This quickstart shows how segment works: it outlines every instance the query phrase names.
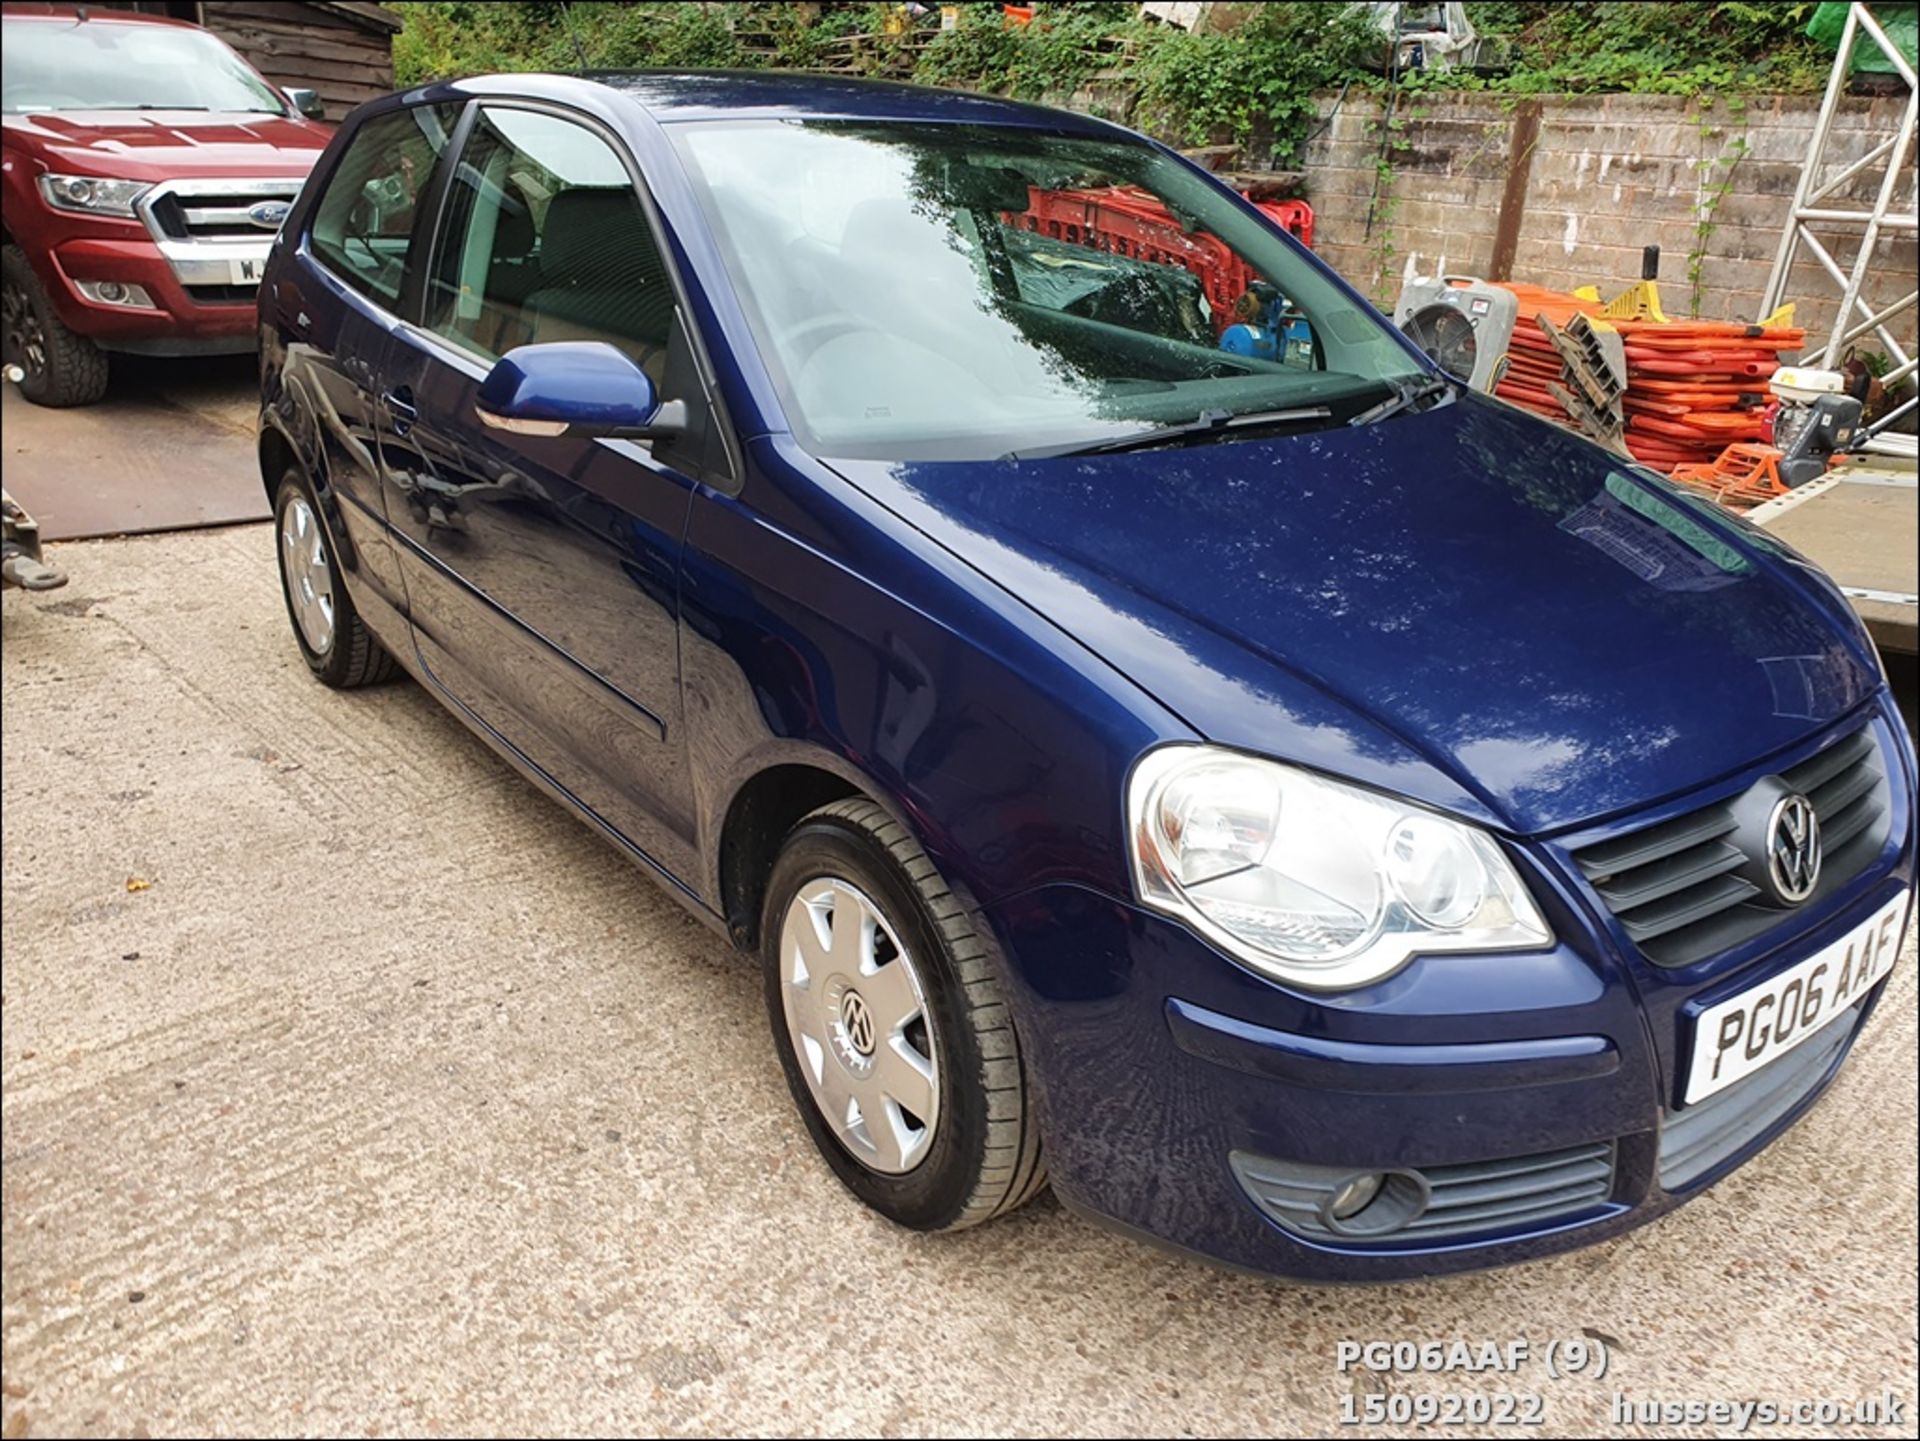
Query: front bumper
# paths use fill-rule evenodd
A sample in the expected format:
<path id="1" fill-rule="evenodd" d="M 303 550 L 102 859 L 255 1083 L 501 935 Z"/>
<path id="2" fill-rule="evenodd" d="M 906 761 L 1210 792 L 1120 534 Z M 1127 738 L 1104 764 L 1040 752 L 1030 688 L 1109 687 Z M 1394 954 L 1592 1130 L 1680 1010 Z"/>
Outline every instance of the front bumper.
<path id="1" fill-rule="evenodd" d="M 1075 886 L 1047 886 L 981 912 L 1003 955 L 1044 1125 L 1050 1175 L 1064 1203 L 1124 1230 L 1243 1269 L 1319 1281 L 1393 1280 L 1507 1264 L 1596 1243 L 1671 1211 L 1759 1151 L 1819 1098 L 1871 1014 L 1884 981 L 1828 1029 L 1764 1069 L 1716 1115 L 1678 1104 L 1680 1035 L 1698 1009 L 1763 980 L 1838 939 L 1915 883 L 1911 761 L 1902 759 L 1896 814 L 1882 859 L 1765 955 L 1668 973 L 1619 948 L 1594 899 L 1546 845 L 1514 853 L 1560 940 L 1552 950 L 1500 956 L 1420 958 L 1383 984 L 1335 997 L 1292 993 L 1245 972 L 1174 920 Z M 1458 1223 L 1382 1241 L 1318 1234 L 1287 1207 L 1311 1200 L 1314 1171 L 1331 1176 L 1347 1170 L 1411 1169 L 1454 1198 Z M 1521 1169 L 1554 1178 L 1552 1195 L 1492 1203 Z"/>
<path id="2" fill-rule="evenodd" d="M 257 342 L 256 287 L 231 282 L 230 256 L 217 257 L 219 280 L 210 279 L 217 258 L 167 253 L 167 246 L 148 239 L 81 238 L 60 243 L 50 254 L 56 274 L 49 291 L 63 324 L 107 348 L 163 353 L 198 353 L 246 350 Z M 88 299 L 77 289 L 76 281 L 115 281 L 142 286 L 154 308 L 103 304 Z M 264 265 L 271 240 L 248 251 L 257 274 Z M 191 249 L 191 243 L 180 243 L 174 250 Z"/>
<path id="3" fill-rule="evenodd" d="M 155 185 L 136 202 L 137 221 L 62 215 L 52 226 L 60 235 L 47 249 L 54 274 L 43 276 L 63 323 L 108 348 L 166 355 L 251 349 L 257 338 L 257 288 L 276 237 L 278 222 L 302 184 L 299 179 L 176 179 Z M 141 286 L 152 305 L 103 303 L 81 292 L 76 282 L 114 281 Z"/>

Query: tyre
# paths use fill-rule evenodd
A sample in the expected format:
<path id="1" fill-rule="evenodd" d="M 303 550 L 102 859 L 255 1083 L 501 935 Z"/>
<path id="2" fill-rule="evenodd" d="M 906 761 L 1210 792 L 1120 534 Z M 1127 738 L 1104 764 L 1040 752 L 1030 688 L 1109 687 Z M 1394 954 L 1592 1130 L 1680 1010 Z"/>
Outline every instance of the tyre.
<path id="1" fill-rule="evenodd" d="M 69 330 L 58 318 L 44 289 L 19 245 L 6 245 L 0 256 L 0 307 L 4 320 L 4 363 L 21 368 L 20 390 L 29 400 L 47 407 L 68 407 L 92 404 L 105 396 L 108 380 L 108 358 L 92 341 Z"/>
<path id="2" fill-rule="evenodd" d="M 773 1037 L 796 1104 L 821 1154 L 848 1189 L 877 1211 L 903 1226 L 926 1231 L 960 1230 L 1017 1208 L 1046 1184 L 1038 1134 L 1013 1021 L 981 941 L 924 852 L 882 808 L 867 800 L 846 800 L 810 813 L 787 837 L 770 877 L 762 920 L 762 956 Z"/>
<path id="3" fill-rule="evenodd" d="M 323 683 L 338 689 L 350 689 L 385 681 L 394 675 L 398 665 L 362 623 L 347 591 L 311 485 L 303 474 L 290 468 L 277 487 L 274 510 L 276 543 L 284 599 L 297 643 L 310 669 Z"/>

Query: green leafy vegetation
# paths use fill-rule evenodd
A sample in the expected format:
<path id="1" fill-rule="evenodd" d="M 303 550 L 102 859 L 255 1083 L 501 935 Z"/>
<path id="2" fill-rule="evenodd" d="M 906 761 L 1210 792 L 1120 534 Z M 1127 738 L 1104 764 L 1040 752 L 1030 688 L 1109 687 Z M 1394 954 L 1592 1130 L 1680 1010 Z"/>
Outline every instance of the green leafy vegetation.
<path id="1" fill-rule="evenodd" d="M 735 10 L 762 9 L 776 12 L 790 7 L 675 4 L 562 3 L 558 0 L 524 0 L 520 3 L 488 3 L 484 0 L 431 0 L 395 5 L 405 23 L 393 46 L 396 83 L 405 86 L 426 80 L 500 71 L 576 71 L 584 69 L 668 67 L 729 67 L 745 60 L 729 23 Z M 804 46 L 794 45 L 795 56 L 804 56 Z"/>
<path id="2" fill-rule="evenodd" d="M 1750 145 L 1745 132 L 1733 136 L 1713 154 L 1708 147 L 1717 146 L 1726 133 L 1713 117 L 1711 99 L 1700 102 L 1696 124 L 1700 145 L 1700 189 L 1696 204 L 1695 234 L 1686 257 L 1690 317 L 1699 318 L 1705 293 L 1704 267 L 1712 236 L 1718 227 L 1717 211 L 1731 190 L 1734 171 L 1749 152 Z M 1743 125 L 1745 118 L 1745 99 L 1736 97 L 1727 103 L 1728 122 Z"/>
<path id="3" fill-rule="evenodd" d="M 1125 2 L 1041 5 L 1033 25 L 1013 28 L 1003 23 L 999 5 L 964 5 L 955 29 L 936 33 L 914 61 L 911 78 L 918 83 L 988 91 L 1023 99 L 1066 98 L 1108 64 L 1120 60 L 1136 7 Z"/>
<path id="4" fill-rule="evenodd" d="M 1371 80 L 1361 66 L 1383 50 L 1383 38 L 1358 14 L 1337 5 L 1283 4 L 1260 5 L 1244 26 L 1227 33 L 1196 35 L 1166 27 L 1143 27 L 1135 37 L 1133 76 L 1139 85 L 1138 124 L 1189 143 L 1261 142 L 1281 163 L 1294 158 L 1302 147 L 1315 115 L 1314 92 L 1359 78 Z"/>
<path id="5" fill-rule="evenodd" d="M 1507 56 L 1496 68 L 1389 75 L 1385 39 L 1348 6 L 1278 0 L 1254 7 L 1243 25 L 1229 33 L 1197 35 L 1138 19 L 1132 3 L 1042 3 L 1029 26 L 1009 26 L 996 3 L 963 4 L 954 30 L 935 32 L 931 15 L 911 21 L 897 4 L 486 2 L 480 0 L 420 0 L 395 6 L 406 22 L 393 47 L 398 83 L 501 70 L 764 66 L 871 74 L 1106 110 L 1179 143 L 1237 142 L 1287 164 L 1300 152 L 1314 122 L 1314 92 L 1332 87 L 1495 90 L 1510 93 L 1628 91 L 1708 96 L 1819 89 L 1832 55 L 1804 33 L 1814 5 L 1763 0 L 1530 3 L 1495 0 L 1467 5 L 1473 21 Z"/>
<path id="6" fill-rule="evenodd" d="M 1468 13 L 1479 32 L 1505 42 L 1512 67 L 1496 77 L 1460 77 L 1462 82 L 1527 93 L 1613 91 L 1694 95 L 1730 92 L 1803 92 L 1821 89 L 1832 63 L 1832 53 L 1804 33 L 1815 5 L 1800 3 L 1682 0 L 1678 3 L 1613 3 L 1609 0 L 1576 0 L 1572 3 L 1469 3 Z"/>

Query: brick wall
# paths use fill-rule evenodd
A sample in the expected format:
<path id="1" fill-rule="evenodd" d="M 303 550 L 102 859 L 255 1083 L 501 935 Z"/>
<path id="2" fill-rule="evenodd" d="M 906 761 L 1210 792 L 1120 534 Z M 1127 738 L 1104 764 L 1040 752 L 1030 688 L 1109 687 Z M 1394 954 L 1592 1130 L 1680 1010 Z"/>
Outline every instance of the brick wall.
<path id="1" fill-rule="evenodd" d="M 1690 310 L 1689 251 L 1702 250 L 1700 315 L 1720 319 L 1755 319 L 1819 108 L 1819 97 L 1758 97 L 1736 116 L 1723 104 L 1706 110 L 1674 96 L 1542 97 L 1514 251 L 1512 278 L 1564 290 L 1592 282 L 1608 297 L 1639 278 L 1641 246 L 1660 244 L 1662 301 L 1669 315 Z M 1351 95 L 1335 109 L 1332 95 L 1321 101 L 1323 121 L 1305 156 L 1308 192 L 1316 214 L 1316 249 L 1355 284 L 1389 307 L 1409 273 L 1486 273 L 1491 265 L 1519 115 L 1514 100 L 1467 94 L 1402 97 L 1403 143 L 1377 198 L 1373 193 L 1380 142 L 1379 106 Z M 1846 99 L 1834 122 L 1829 174 L 1864 154 L 1899 124 L 1903 99 Z M 1865 292 L 1876 310 L 1913 291 L 1918 261 L 1914 231 L 1880 239 Z M 1830 329 L 1839 297 L 1803 247 L 1788 299 L 1801 302 L 1796 318 L 1818 337 Z M 1850 210 L 1870 203 L 1877 169 L 1821 203 Z M 1731 188 L 1712 210 L 1714 230 L 1701 242 L 1695 234 L 1703 204 L 1715 183 L 1731 174 Z M 1896 207 L 1912 213 L 1915 202 L 1914 160 L 1910 155 L 1896 191 Z M 1827 241 L 1843 272 L 1852 266 L 1856 243 L 1848 236 Z M 1891 327 L 1911 354 L 1915 344 L 1915 313 L 1910 310 Z M 1737 137 L 1747 149 L 1730 171 L 1715 159 L 1732 156 Z"/>

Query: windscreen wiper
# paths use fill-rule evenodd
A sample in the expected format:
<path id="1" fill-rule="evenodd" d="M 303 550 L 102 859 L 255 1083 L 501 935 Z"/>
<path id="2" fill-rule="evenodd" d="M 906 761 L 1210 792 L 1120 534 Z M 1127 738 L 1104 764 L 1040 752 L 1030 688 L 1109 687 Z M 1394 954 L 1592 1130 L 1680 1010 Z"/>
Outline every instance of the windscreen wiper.
<path id="1" fill-rule="evenodd" d="M 1291 426 L 1333 418 L 1328 406 L 1311 406 L 1292 409 L 1238 414 L 1224 410 L 1204 411 L 1194 421 L 1157 427 L 1107 438 L 1009 452 L 1002 459 L 1026 460 L 1115 453 L 1224 438 L 1248 431 Z"/>
<path id="2" fill-rule="evenodd" d="M 1431 375 L 1408 382 L 1398 383 L 1388 381 L 1394 392 L 1389 398 L 1354 416 L 1347 424 L 1357 427 L 1368 425 L 1408 409 L 1423 400 L 1443 395 L 1451 398 L 1454 388 L 1452 382 L 1442 376 Z"/>

